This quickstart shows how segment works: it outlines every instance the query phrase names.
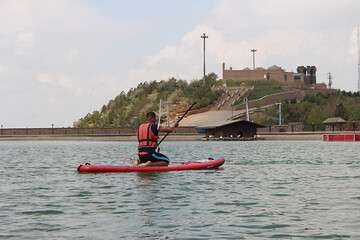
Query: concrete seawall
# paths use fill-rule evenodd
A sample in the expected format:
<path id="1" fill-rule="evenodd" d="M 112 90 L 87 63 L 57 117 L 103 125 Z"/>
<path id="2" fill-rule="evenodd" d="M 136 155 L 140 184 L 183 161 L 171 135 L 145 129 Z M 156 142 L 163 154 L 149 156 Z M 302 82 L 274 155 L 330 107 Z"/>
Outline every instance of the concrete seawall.
<path id="1" fill-rule="evenodd" d="M 68 141 L 133 141 L 137 141 L 136 135 L 121 136 L 117 135 L 100 136 L 92 135 L 73 136 L 65 135 L 20 135 L 18 136 L 0 136 L 0 141 L 35 141 L 39 140 Z M 257 138 L 260 142 L 261 140 L 270 141 L 278 140 L 281 141 L 322 141 L 322 133 L 306 133 L 302 134 L 296 133 L 283 133 L 279 134 L 269 133 L 262 133 L 257 135 Z M 167 137 L 166 141 L 202 141 L 204 136 L 205 135 L 199 134 L 171 134 Z"/>
<path id="2" fill-rule="evenodd" d="M 69 128 L 18 128 L 14 129 L 0 129 L 0 141 L 51 140 L 58 141 L 56 140 L 83 141 L 137 141 L 136 132 L 134 129 L 126 128 L 91 128 L 87 129 Z M 350 132 L 340 132 L 258 132 L 257 137 L 258 140 L 265 140 L 302 141 L 310 140 L 311 141 L 322 141 L 322 135 L 332 133 L 345 134 Z M 179 127 L 176 132 L 172 133 L 167 137 L 166 141 L 199 141 L 203 140 L 204 135 L 197 133 L 194 127 Z"/>
<path id="3" fill-rule="evenodd" d="M 74 139 L 79 138 L 96 138 L 100 139 L 103 138 L 107 139 L 107 138 L 130 139 L 136 136 L 136 129 L 123 127 L 116 128 L 0 128 L 0 138 L 39 138 L 37 139 L 46 138 L 52 138 L 56 139 L 63 138 L 70 138 Z M 187 135 L 198 135 L 194 127 L 178 127 L 172 135 L 186 136 Z"/>
<path id="4" fill-rule="evenodd" d="M 112 135 L 103 136 L 91 135 L 74 136 L 66 135 L 26 135 L 8 136 L 0 136 L 0 141 L 45 141 L 49 140 L 54 141 L 133 141 L 137 141 L 136 135 L 126 135 L 128 136 Z M 187 134 L 188 135 L 170 134 L 166 139 L 166 141 L 201 141 L 204 135 L 196 134 L 197 135 Z"/>
<path id="5" fill-rule="evenodd" d="M 315 133 L 309 132 L 311 133 L 305 132 L 303 133 L 259 133 L 257 136 L 259 140 L 276 141 L 276 140 L 283 141 L 322 141 L 322 133 Z"/>

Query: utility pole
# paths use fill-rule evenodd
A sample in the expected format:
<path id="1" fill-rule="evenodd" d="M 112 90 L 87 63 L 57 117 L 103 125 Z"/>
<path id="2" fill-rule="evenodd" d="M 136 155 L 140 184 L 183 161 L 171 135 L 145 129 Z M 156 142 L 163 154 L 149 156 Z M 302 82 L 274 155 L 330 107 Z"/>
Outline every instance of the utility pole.
<path id="1" fill-rule="evenodd" d="M 158 130 L 159 130 L 161 122 L 162 107 L 162 99 L 160 99 L 159 105 L 158 120 Z"/>
<path id="2" fill-rule="evenodd" d="M 358 25 L 357 30 L 357 40 L 358 56 L 358 92 L 360 92 L 360 28 Z"/>
<path id="3" fill-rule="evenodd" d="M 281 115 L 282 110 L 281 107 L 282 103 L 280 102 L 281 103 L 277 103 L 275 104 L 279 106 L 279 120 L 278 118 L 279 122 L 279 126 L 283 125 L 282 124 L 282 113 Z"/>
<path id="4" fill-rule="evenodd" d="M 255 52 L 258 50 L 256 49 L 251 49 L 250 51 L 252 52 L 253 56 L 253 70 L 255 70 Z"/>
<path id="5" fill-rule="evenodd" d="M 203 40 L 203 79 L 205 80 L 206 73 L 205 68 L 205 41 L 208 37 L 204 32 L 203 35 L 201 37 Z"/>
<path id="6" fill-rule="evenodd" d="M 169 120 L 170 116 L 169 115 L 169 104 L 170 104 L 168 100 L 165 102 L 166 108 L 166 117 L 167 121 L 166 119 L 166 125 L 169 126 Z"/>
<path id="7" fill-rule="evenodd" d="M 328 74 L 328 88 L 331 89 L 332 85 L 333 81 L 332 83 L 332 76 L 330 72 Z"/>
<path id="8" fill-rule="evenodd" d="M 249 112 L 248 103 L 248 99 L 246 96 L 244 99 L 246 110 L 246 121 L 250 121 Z"/>

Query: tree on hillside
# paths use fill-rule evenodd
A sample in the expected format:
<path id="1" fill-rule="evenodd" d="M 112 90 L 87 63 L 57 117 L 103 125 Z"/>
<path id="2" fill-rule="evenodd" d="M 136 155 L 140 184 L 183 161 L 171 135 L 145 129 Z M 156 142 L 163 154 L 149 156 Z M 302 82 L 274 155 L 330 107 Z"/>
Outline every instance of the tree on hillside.
<path id="1" fill-rule="evenodd" d="M 337 105 L 336 104 L 335 117 L 340 117 L 346 120 L 347 119 L 349 118 L 349 114 L 345 108 L 343 104 L 344 103 L 341 103 Z"/>
<path id="2" fill-rule="evenodd" d="M 96 111 L 88 114 L 73 124 L 77 127 L 136 127 L 139 123 L 143 121 L 146 112 L 151 111 L 157 111 L 160 99 L 167 100 L 171 105 L 176 105 L 177 111 L 182 111 L 184 106 L 197 101 L 197 107 L 202 107 L 207 106 L 216 100 L 221 95 L 221 90 L 218 86 L 219 82 L 216 74 L 210 72 L 205 79 L 188 82 L 184 80 L 179 80 L 171 77 L 169 80 L 154 81 L 141 83 L 135 88 L 130 89 L 127 93 L 123 91 L 113 99 L 108 102 L 108 104 L 102 106 L 100 111 Z"/>
<path id="3" fill-rule="evenodd" d="M 306 124 L 315 125 L 321 125 L 323 121 L 329 117 L 325 112 L 324 113 L 320 106 L 314 106 L 310 111 L 307 117 L 305 122 Z"/>

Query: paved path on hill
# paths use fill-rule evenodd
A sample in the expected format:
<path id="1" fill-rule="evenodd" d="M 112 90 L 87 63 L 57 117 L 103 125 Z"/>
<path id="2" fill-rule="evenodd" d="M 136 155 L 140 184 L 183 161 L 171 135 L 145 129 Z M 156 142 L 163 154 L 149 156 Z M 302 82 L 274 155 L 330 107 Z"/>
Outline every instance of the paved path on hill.
<path id="1" fill-rule="evenodd" d="M 190 115 L 183 119 L 180 125 L 186 127 L 190 126 L 192 127 L 209 125 L 215 122 L 224 122 L 236 118 L 236 119 L 240 118 L 245 119 L 246 113 L 243 103 L 237 106 L 241 110 L 216 110 L 216 108 L 206 112 Z M 295 90 L 276 94 L 267 95 L 260 99 L 256 100 L 249 101 L 249 112 L 250 114 L 257 111 L 261 111 L 266 108 L 270 107 L 279 102 L 290 100 L 301 100 L 304 96 L 304 92 L 300 90 Z M 236 109 L 235 105 L 233 108 Z M 243 92 L 244 95 L 246 92 Z M 250 118 L 251 121 L 251 115 Z"/>

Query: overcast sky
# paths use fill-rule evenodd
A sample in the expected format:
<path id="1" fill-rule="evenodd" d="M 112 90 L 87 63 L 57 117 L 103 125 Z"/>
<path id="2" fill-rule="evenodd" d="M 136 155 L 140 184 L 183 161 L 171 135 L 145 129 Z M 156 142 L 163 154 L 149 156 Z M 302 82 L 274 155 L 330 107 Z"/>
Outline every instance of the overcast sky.
<path id="1" fill-rule="evenodd" d="M 207 71 L 216 73 L 221 77 L 221 62 L 236 69 L 252 66 L 250 48 L 257 48 L 257 66 L 268 67 L 272 65 L 279 65 L 290 71 L 295 71 L 298 65 L 315 65 L 318 69 L 318 82 L 327 82 L 327 73 L 332 72 L 335 88 L 355 91 L 357 86 L 357 60 L 356 27 L 360 22 L 360 1 L 352 0 L 303 0 L 299 1 L 279 0 L 151 0 L 118 1 L 114 0 L 0 0 L 0 123 L 5 127 L 50 127 L 53 122 L 56 127 L 71 126 L 73 122 L 87 113 L 98 109 L 122 91 L 136 86 L 139 82 L 166 79 L 174 77 L 190 80 L 202 77 L 202 42 L 200 36 L 205 31 L 209 36 L 207 43 Z"/>

